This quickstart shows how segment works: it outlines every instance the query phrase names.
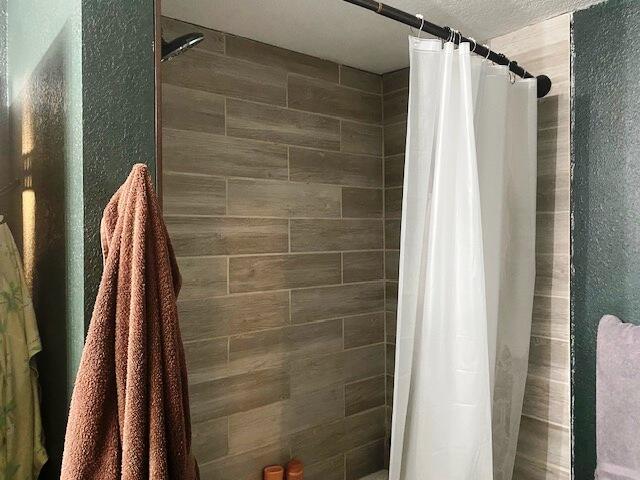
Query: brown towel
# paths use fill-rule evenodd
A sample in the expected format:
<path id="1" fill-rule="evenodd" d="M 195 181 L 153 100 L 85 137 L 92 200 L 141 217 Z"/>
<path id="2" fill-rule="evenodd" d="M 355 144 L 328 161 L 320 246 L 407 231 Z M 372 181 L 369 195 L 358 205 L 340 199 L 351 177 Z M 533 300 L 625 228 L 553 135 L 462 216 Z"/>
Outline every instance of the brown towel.
<path id="1" fill-rule="evenodd" d="M 104 269 L 74 389 L 67 428 L 61 480 L 128 480 L 151 479 L 193 480 L 199 477 L 195 460 L 191 454 L 191 436 L 186 369 L 175 301 L 180 287 L 180 276 L 154 190 L 145 165 L 135 165 L 129 177 L 113 197 L 105 209 L 101 227 Z"/>

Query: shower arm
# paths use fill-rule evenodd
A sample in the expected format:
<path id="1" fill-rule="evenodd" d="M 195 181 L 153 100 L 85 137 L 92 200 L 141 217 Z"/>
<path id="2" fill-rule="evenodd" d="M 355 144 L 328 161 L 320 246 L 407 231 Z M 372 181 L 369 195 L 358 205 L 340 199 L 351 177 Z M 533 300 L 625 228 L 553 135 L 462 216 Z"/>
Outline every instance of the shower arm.
<path id="1" fill-rule="evenodd" d="M 518 65 L 517 62 L 511 60 L 503 54 L 493 51 L 486 46 L 478 43 L 473 39 L 465 36 L 447 26 L 442 27 L 425 20 L 420 16 L 411 14 L 377 1 L 371 0 L 343 0 L 350 3 L 372 11 L 378 14 L 425 32 L 444 40 L 459 44 L 465 42 L 473 43 L 472 52 L 489 60 L 499 65 L 507 66 L 511 72 L 523 78 L 534 78 L 534 76 Z M 540 75 L 536 77 L 537 83 L 537 97 L 542 98 L 548 94 L 552 85 L 551 79 L 545 75 Z"/>

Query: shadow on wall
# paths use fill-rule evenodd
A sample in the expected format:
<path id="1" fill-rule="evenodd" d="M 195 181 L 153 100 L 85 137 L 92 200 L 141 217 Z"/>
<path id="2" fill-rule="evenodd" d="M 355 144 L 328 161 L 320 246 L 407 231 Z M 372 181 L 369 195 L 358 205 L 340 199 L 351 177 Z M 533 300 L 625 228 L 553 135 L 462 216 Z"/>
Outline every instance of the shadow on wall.
<path id="1" fill-rule="evenodd" d="M 22 224 L 21 231 L 16 233 L 17 242 L 22 237 L 23 259 L 27 281 L 32 288 L 32 293 L 43 349 L 37 358 L 42 397 L 42 411 L 47 451 L 50 459 L 39 478 L 59 478 L 59 472 L 67 417 L 68 353 L 67 294 L 65 281 L 67 253 L 66 249 L 67 231 L 65 227 L 65 182 L 69 151 L 66 143 L 68 119 L 67 102 L 68 82 L 66 76 L 68 69 L 67 29 L 65 25 L 25 84 L 23 89 L 10 107 L 11 140 L 13 148 L 14 170 L 19 178 L 23 178 L 21 186 Z"/>
<path id="2" fill-rule="evenodd" d="M 586 388 L 590 393 L 588 397 L 595 398 L 595 383 L 591 386 L 584 384 L 580 378 L 575 375 L 576 364 L 595 373 L 596 332 L 592 327 L 586 332 L 581 331 L 584 327 L 583 319 L 587 318 L 587 306 L 584 301 L 580 300 L 576 292 L 584 292 L 587 288 L 587 275 L 583 272 L 584 266 L 583 258 L 587 258 L 589 254 L 586 242 L 584 250 L 577 245 L 574 238 L 578 235 L 585 235 L 589 230 L 589 218 L 585 215 L 575 215 L 575 209 L 578 204 L 586 211 L 591 211 L 589 195 L 589 175 L 580 173 L 589 171 L 590 158 L 589 154 L 590 148 L 588 132 L 578 141 L 574 136 L 573 143 L 573 166 L 575 176 L 572 182 L 572 266 L 571 289 L 571 333 L 574 344 L 572 348 L 572 388 L 573 406 L 572 419 L 574 423 L 574 428 L 583 428 L 587 437 L 595 438 L 595 411 L 591 412 L 591 402 L 576 394 Z M 589 96 L 581 95 L 573 98 L 574 118 L 582 117 L 589 118 L 591 114 L 591 101 Z M 595 468 L 595 442 L 592 446 L 587 447 L 591 452 L 584 457 L 591 459 L 582 466 L 574 465 L 574 471 L 576 475 L 593 475 Z M 579 200 L 575 198 L 574 183 L 580 178 L 580 188 L 584 191 Z M 582 426 L 575 424 L 577 417 L 590 419 Z M 575 348 L 580 343 L 584 343 L 589 346 L 586 350 Z M 574 160 L 580 157 L 580 165 Z M 574 463 L 575 461 L 575 444 L 574 446 Z"/>

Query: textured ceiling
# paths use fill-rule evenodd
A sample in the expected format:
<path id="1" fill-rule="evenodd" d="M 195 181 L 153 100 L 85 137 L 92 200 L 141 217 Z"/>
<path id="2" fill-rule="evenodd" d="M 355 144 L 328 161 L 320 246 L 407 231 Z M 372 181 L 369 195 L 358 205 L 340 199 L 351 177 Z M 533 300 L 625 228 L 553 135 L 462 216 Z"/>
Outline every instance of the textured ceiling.
<path id="1" fill-rule="evenodd" d="M 207 27 L 235 34 L 378 73 L 383 73 L 404 67 L 408 64 L 407 45 L 408 27 L 340 0 L 163 0 L 162 7 L 164 15 Z M 412 13 L 423 13 L 426 19 L 440 25 L 447 25 L 479 40 L 492 38 L 553 16 L 582 8 L 597 2 L 596 0 L 387 0 L 388 4 Z"/>

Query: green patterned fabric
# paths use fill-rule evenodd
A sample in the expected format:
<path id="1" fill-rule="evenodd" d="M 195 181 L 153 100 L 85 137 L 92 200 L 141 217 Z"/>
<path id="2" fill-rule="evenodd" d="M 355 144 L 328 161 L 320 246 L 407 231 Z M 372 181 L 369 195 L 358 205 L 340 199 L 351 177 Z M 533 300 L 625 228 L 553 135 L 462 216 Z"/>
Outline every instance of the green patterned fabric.
<path id="1" fill-rule="evenodd" d="M 42 431 L 37 371 L 33 357 L 41 350 L 41 345 L 34 312 L 17 248 L 7 225 L 1 223 L 0 228 L 0 480 L 32 480 L 37 478 L 41 468 L 47 460 Z"/>

